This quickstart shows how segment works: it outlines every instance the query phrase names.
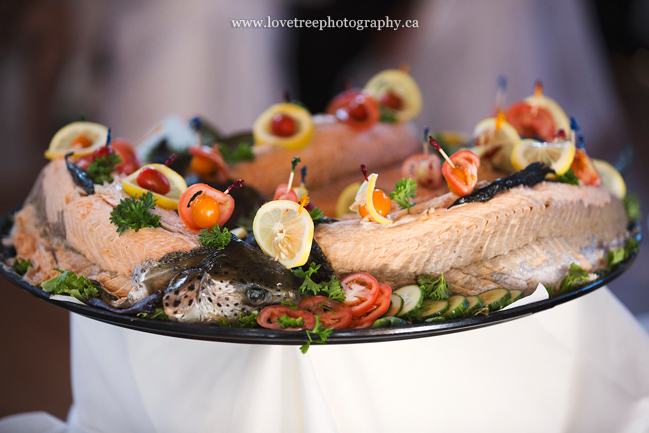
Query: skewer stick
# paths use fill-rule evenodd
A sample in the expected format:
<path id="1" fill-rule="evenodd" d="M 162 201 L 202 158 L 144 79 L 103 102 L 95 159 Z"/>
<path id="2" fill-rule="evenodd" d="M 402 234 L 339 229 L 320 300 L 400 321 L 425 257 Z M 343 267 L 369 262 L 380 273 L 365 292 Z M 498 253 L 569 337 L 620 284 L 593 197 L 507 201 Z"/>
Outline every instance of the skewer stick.
<path id="1" fill-rule="evenodd" d="M 571 133 L 570 131 L 571 136 L 571 140 L 576 146 L 577 142 L 577 136 L 581 134 L 579 126 L 575 118 L 571 116 L 570 119 L 570 123 Z"/>
<path id="2" fill-rule="evenodd" d="M 498 131 L 502 126 L 505 120 L 505 115 L 503 111 L 499 111 L 497 116 L 496 117 L 495 127 L 495 131 Z"/>
<path id="3" fill-rule="evenodd" d="M 451 166 L 451 167 L 455 167 L 455 165 L 450 159 L 448 156 L 439 145 L 437 141 L 431 136 L 429 138 L 429 143 L 435 147 L 442 155 Z"/>
<path id="4" fill-rule="evenodd" d="M 190 127 L 191 127 L 196 131 L 197 137 L 197 144 L 199 147 L 202 146 L 202 138 L 201 129 L 202 125 L 201 120 L 197 117 L 195 117 L 190 120 Z"/>
<path id="5" fill-rule="evenodd" d="M 429 147 L 428 143 L 429 131 L 430 131 L 429 127 L 425 127 L 424 131 L 423 146 L 423 154 L 426 156 L 428 156 L 428 147 Z"/>
<path id="6" fill-rule="evenodd" d="M 298 163 L 302 161 L 300 157 L 294 157 L 292 160 L 292 169 L 288 181 L 286 193 L 289 193 L 292 189 L 292 184 L 294 177 L 295 168 Z"/>
<path id="7" fill-rule="evenodd" d="M 537 80 L 535 84 L 535 88 L 533 100 L 531 106 L 531 115 L 535 118 L 538 114 L 538 110 L 540 103 L 540 98 L 543 94 L 543 86 L 540 80 Z"/>
<path id="8" fill-rule="evenodd" d="M 307 167 L 305 164 L 301 169 L 301 181 L 300 186 L 301 188 L 305 188 L 305 180 L 307 172 Z"/>
<path id="9" fill-rule="evenodd" d="M 498 79 L 498 84 L 495 101 L 494 107 L 496 112 L 500 112 L 505 105 L 506 97 L 506 90 L 507 80 L 504 75 L 500 75 Z"/>

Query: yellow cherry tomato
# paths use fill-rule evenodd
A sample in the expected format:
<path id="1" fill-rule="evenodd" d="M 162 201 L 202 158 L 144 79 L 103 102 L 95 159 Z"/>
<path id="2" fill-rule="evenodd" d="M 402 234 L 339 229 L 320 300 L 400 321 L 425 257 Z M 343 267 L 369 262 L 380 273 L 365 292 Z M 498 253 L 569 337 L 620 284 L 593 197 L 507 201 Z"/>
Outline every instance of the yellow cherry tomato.
<path id="1" fill-rule="evenodd" d="M 216 169 L 216 164 L 210 160 L 210 159 L 195 155 L 192 159 L 190 165 L 190 169 L 198 174 L 202 176 L 207 176 L 212 174 Z"/>
<path id="2" fill-rule="evenodd" d="M 218 202 L 212 197 L 203 193 L 192 202 L 191 207 L 192 218 L 195 224 L 197 225 L 202 229 L 210 228 L 216 225 L 220 216 L 220 210 Z"/>
<path id="3" fill-rule="evenodd" d="M 373 192 L 372 198 L 374 206 L 378 214 L 382 216 L 387 217 L 391 209 L 391 200 L 387 194 L 383 191 L 379 189 L 375 189 Z M 359 212 L 361 217 L 365 218 L 369 213 L 365 205 L 359 206 Z"/>

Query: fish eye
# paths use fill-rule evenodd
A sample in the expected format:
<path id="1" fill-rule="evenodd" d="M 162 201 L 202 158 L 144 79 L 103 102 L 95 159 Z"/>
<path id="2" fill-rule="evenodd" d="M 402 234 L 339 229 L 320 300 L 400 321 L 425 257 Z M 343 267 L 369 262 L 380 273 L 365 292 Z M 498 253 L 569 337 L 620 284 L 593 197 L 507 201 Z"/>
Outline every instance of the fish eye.
<path id="1" fill-rule="evenodd" d="M 249 286 L 246 291 L 246 295 L 250 302 L 254 305 L 259 305 L 265 302 L 269 296 L 269 292 L 265 289 L 259 286 Z"/>

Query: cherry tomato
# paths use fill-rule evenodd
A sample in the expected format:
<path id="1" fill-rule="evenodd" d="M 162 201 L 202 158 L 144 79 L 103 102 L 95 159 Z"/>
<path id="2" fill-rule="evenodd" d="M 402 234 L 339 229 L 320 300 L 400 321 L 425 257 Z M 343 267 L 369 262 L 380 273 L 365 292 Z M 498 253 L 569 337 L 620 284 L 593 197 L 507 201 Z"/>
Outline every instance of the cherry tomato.
<path id="1" fill-rule="evenodd" d="M 443 184 L 444 179 L 442 175 L 441 166 L 441 159 L 436 155 L 431 153 L 427 155 L 421 154 L 411 156 L 404 161 L 401 168 L 402 177 L 414 179 L 418 185 L 431 189 L 438 187 Z"/>
<path id="2" fill-rule="evenodd" d="M 110 146 L 120 158 L 122 161 L 115 166 L 117 172 L 128 175 L 140 168 L 140 163 L 133 148 L 129 142 L 124 139 L 118 138 L 111 142 Z"/>
<path id="3" fill-rule="evenodd" d="M 281 137 L 289 137 L 295 134 L 297 128 L 297 124 L 295 120 L 290 116 L 282 113 L 278 113 L 273 116 L 271 123 L 271 132 L 275 135 Z"/>
<path id="4" fill-rule="evenodd" d="M 279 184 L 276 189 L 273 200 L 286 200 L 293 201 L 299 204 L 299 199 L 297 196 L 297 194 L 293 188 L 287 193 L 288 184 Z"/>
<path id="5" fill-rule="evenodd" d="M 479 157 L 469 150 L 464 150 L 454 153 L 450 158 L 455 165 L 453 168 L 448 162 L 444 162 L 442 168 L 442 172 L 447 182 L 450 191 L 459 196 L 463 196 L 472 192 L 477 182 L 477 173 L 480 166 L 480 161 Z"/>
<path id="6" fill-rule="evenodd" d="M 326 112 L 335 115 L 338 119 L 359 130 L 369 128 L 378 122 L 380 117 L 380 111 L 378 105 L 372 96 L 364 90 L 354 89 L 350 89 L 338 95 L 332 100 L 327 108 Z"/>
<path id="7" fill-rule="evenodd" d="M 72 139 L 71 144 L 71 148 L 74 149 L 78 149 L 90 147 L 92 144 L 92 140 L 90 139 L 86 136 L 82 134 L 78 135 Z"/>
<path id="8" fill-rule="evenodd" d="M 209 182 L 225 183 L 229 177 L 229 167 L 216 147 L 200 146 L 190 146 L 189 151 L 193 156 L 190 165 L 191 170 L 195 171 L 201 178 Z"/>
<path id="9" fill-rule="evenodd" d="M 570 169 L 574 171 L 578 179 L 585 185 L 597 186 L 601 186 L 601 177 L 591 159 L 583 149 L 576 149 L 575 155 L 572 163 Z"/>
<path id="10" fill-rule="evenodd" d="M 353 317 L 349 328 L 365 328 L 369 327 L 389 309 L 392 292 L 391 287 L 385 284 L 379 284 L 379 295 L 374 306 L 371 307 L 369 311 L 359 316 Z"/>
<path id="11" fill-rule="evenodd" d="M 178 205 L 178 212 L 181 219 L 188 228 L 197 230 L 201 227 L 193 220 L 192 213 L 192 205 L 196 199 L 200 196 L 200 191 L 216 200 L 219 207 L 219 215 L 217 223 L 219 226 L 223 226 L 231 216 L 235 205 L 234 199 L 229 195 L 215 189 L 205 184 L 195 184 L 186 189 L 180 197 Z"/>
<path id="12" fill-rule="evenodd" d="M 379 215 L 386 217 L 389 213 L 391 209 L 391 200 L 387 194 L 383 191 L 379 189 L 375 189 L 372 196 L 373 204 L 375 209 Z M 365 218 L 369 213 L 365 204 L 359 207 L 359 212 L 361 217 Z"/>
<path id="13" fill-rule="evenodd" d="M 111 146 L 103 146 L 98 148 L 93 152 L 92 157 L 93 161 L 100 158 L 105 157 L 111 154 L 115 153 Z"/>
<path id="14" fill-rule="evenodd" d="M 170 191 L 170 186 L 169 181 L 165 178 L 163 174 L 151 167 L 147 167 L 142 170 L 138 175 L 136 180 L 138 185 L 143 188 L 149 190 L 158 194 L 165 195 Z"/>
<path id="15" fill-rule="evenodd" d="M 264 308 L 259 314 L 257 318 L 257 323 L 261 326 L 265 328 L 276 330 L 298 331 L 299 330 L 312 329 L 315 327 L 316 319 L 314 315 L 307 311 L 300 308 L 292 310 L 290 306 L 284 305 L 272 305 Z M 286 316 L 293 319 L 297 319 L 301 317 L 304 321 L 304 326 L 297 328 L 284 328 L 276 321 L 281 317 Z"/>
<path id="16" fill-rule="evenodd" d="M 380 101 L 381 105 L 382 105 L 393 110 L 399 111 L 403 109 L 403 99 L 398 95 L 391 91 L 389 91 L 383 95 Z"/>
<path id="17" fill-rule="evenodd" d="M 344 303 L 350 307 L 353 317 L 359 316 L 369 311 L 376 302 L 379 292 L 379 285 L 376 279 L 369 274 L 361 272 L 350 275 L 341 280 L 342 287 L 345 292 L 346 298 Z"/>
<path id="18" fill-rule="evenodd" d="M 297 306 L 311 313 L 315 316 L 320 315 L 320 321 L 326 328 L 343 329 L 348 327 L 352 320 L 352 315 L 351 308 L 343 303 L 339 302 L 335 300 L 331 300 L 324 296 L 311 296 L 301 301 Z"/>
<path id="19" fill-rule="evenodd" d="M 510 123 L 517 131 L 521 137 L 529 138 L 533 138 L 549 142 L 553 139 L 556 128 L 554 120 L 551 113 L 547 109 L 540 107 L 536 107 L 536 115 L 534 115 L 532 106 L 527 102 L 522 101 L 513 104 L 506 110 L 505 115 L 506 121 Z"/>
<path id="20" fill-rule="evenodd" d="M 204 193 L 195 198 L 194 200 L 190 205 L 193 222 L 202 229 L 210 228 L 217 224 L 220 216 L 220 211 L 218 202 L 212 197 Z"/>

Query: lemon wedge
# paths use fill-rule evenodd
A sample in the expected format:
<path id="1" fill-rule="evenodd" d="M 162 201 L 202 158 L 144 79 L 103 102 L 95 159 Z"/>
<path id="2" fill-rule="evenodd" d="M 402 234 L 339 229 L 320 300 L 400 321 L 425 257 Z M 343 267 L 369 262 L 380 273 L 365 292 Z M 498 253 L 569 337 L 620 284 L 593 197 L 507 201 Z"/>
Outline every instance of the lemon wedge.
<path id="1" fill-rule="evenodd" d="M 253 126 L 253 134 L 255 145 L 263 145 L 268 144 L 292 150 L 296 150 L 304 148 L 310 141 L 314 131 L 314 126 L 311 115 L 308 110 L 296 104 L 288 103 L 282 103 L 273 105 L 261 114 L 255 122 Z M 277 115 L 282 115 L 290 117 L 295 123 L 295 131 L 291 136 L 284 137 L 273 134 L 272 126 L 273 118 Z"/>
<path id="2" fill-rule="evenodd" d="M 304 209 L 299 213 L 300 204 L 286 200 L 275 200 L 266 203 L 258 210 L 253 221 L 253 231 L 255 238 L 261 249 L 265 254 L 276 259 L 288 269 L 303 265 L 307 262 L 311 249 L 314 232 L 314 224 L 308 212 Z"/>
<path id="3" fill-rule="evenodd" d="M 509 123 L 504 120 L 497 128 L 497 118 L 491 117 L 483 120 L 478 123 L 475 128 L 473 134 L 475 141 L 476 149 L 480 149 L 481 154 L 492 153 L 491 160 L 493 166 L 506 172 L 511 172 L 515 171 L 511 161 L 511 154 L 513 149 L 521 140 L 517 130 Z"/>
<path id="4" fill-rule="evenodd" d="M 533 95 L 525 98 L 525 102 L 532 104 L 537 103 L 538 107 L 546 109 L 551 115 L 554 121 L 556 131 L 563 129 L 567 136 L 569 135 L 571 130 L 570 125 L 570 121 L 561 106 L 553 99 L 543 95 L 536 97 Z"/>
<path id="5" fill-rule="evenodd" d="M 394 111 L 395 116 L 400 123 L 406 122 L 411 120 L 418 116 L 422 108 L 422 96 L 419 87 L 414 79 L 405 71 L 398 69 L 389 69 L 381 72 L 372 77 L 364 87 L 374 98 L 377 102 L 382 100 L 383 97 L 390 92 L 401 98 L 403 105 L 400 109 Z"/>
<path id="6" fill-rule="evenodd" d="M 108 127 L 97 123 L 80 121 L 71 123 L 63 127 L 55 134 L 51 141 L 48 149 L 45 153 L 45 157 L 49 159 L 61 158 L 70 152 L 74 152 L 74 156 L 81 156 L 91 154 L 98 148 L 106 144 L 108 132 Z"/>
<path id="7" fill-rule="evenodd" d="M 356 193 L 357 193 L 361 185 L 361 182 L 355 182 L 345 187 L 338 197 L 336 205 L 336 218 L 342 218 L 346 214 L 353 214 L 354 212 L 350 208 L 355 202 Z"/>
<path id="8" fill-rule="evenodd" d="M 122 185 L 125 192 L 131 196 L 138 197 L 150 190 L 140 187 L 137 181 L 137 177 L 142 170 L 148 167 L 153 168 L 162 174 L 169 182 L 170 186 L 170 190 L 165 196 L 151 191 L 156 200 L 155 204 L 163 208 L 170 209 L 177 209 L 179 199 L 182 194 L 187 188 L 186 182 L 183 177 L 173 170 L 161 164 L 149 164 L 134 172 L 122 180 Z"/>
<path id="9" fill-rule="evenodd" d="M 541 142 L 531 139 L 523 139 L 514 148 L 511 155 L 511 162 L 516 170 L 521 170 L 528 166 L 530 163 L 538 161 L 546 163 L 559 175 L 564 174 L 570 167 L 574 158 L 575 152 L 575 147 L 573 143 L 569 141 L 554 143 Z"/>
<path id="10" fill-rule="evenodd" d="M 602 180 L 602 186 L 612 192 L 616 196 L 621 199 L 625 198 L 626 192 L 626 185 L 620 173 L 609 163 L 602 160 L 592 159 L 592 161 L 600 175 Z"/>
<path id="11" fill-rule="evenodd" d="M 367 189 L 366 202 L 366 208 L 373 220 L 381 224 L 386 225 L 390 225 L 395 222 L 388 218 L 384 217 L 377 212 L 374 206 L 373 201 L 373 195 L 375 187 L 376 181 L 378 176 L 375 172 L 368 177 Z"/>

